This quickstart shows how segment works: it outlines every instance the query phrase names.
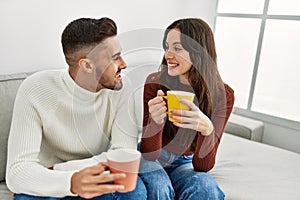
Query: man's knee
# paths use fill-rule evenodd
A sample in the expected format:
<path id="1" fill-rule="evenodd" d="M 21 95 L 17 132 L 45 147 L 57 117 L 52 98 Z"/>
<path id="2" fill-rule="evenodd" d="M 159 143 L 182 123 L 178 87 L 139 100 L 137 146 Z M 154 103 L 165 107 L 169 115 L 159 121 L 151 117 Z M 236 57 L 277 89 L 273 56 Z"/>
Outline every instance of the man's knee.
<path id="1" fill-rule="evenodd" d="M 23 194 L 15 194 L 14 196 L 14 200 L 42 200 L 40 199 L 47 200 L 57 200 L 60 198 L 50 197 L 42 197 L 34 196 Z"/>

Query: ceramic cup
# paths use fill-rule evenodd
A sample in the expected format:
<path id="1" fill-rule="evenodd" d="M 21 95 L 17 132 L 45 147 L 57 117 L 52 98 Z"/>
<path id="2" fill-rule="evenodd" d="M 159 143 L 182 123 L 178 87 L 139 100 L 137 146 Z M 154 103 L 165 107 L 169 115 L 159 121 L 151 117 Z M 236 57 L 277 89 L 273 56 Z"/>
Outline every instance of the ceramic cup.
<path id="1" fill-rule="evenodd" d="M 126 174 L 126 178 L 114 181 L 114 184 L 118 184 L 126 186 L 124 190 L 118 190 L 118 192 L 122 192 L 123 193 L 132 191 L 135 189 L 138 175 L 140 162 L 141 154 L 140 152 L 134 149 L 127 149 L 123 148 L 121 149 L 111 150 L 106 154 L 107 162 L 108 168 L 109 166 L 110 173 L 124 173 Z"/>
<path id="2" fill-rule="evenodd" d="M 171 91 L 167 91 L 167 95 L 166 96 L 162 96 L 167 100 L 168 113 L 167 111 L 169 121 L 174 122 L 179 122 L 178 120 L 174 120 L 176 119 L 170 117 L 169 112 L 171 109 L 184 110 L 188 110 L 189 108 L 187 105 L 180 103 L 180 100 L 183 99 L 191 101 L 195 100 L 194 99 L 194 94 L 189 92 L 183 91 L 169 90 Z"/>

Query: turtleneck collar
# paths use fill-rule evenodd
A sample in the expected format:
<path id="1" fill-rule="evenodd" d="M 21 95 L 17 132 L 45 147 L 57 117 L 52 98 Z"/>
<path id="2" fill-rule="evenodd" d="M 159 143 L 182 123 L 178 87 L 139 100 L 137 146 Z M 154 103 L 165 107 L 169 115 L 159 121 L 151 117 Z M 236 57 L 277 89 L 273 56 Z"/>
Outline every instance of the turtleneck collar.
<path id="1" fill-rule="evenodd" d="M 108 90 L 106 89 L 101 89 L 100 91 L 96 92 L 92 92 L 88 90 L 83 88 L 76 83 L 72 78 L 69 73 L 69 70 L 65 70 L 63 74 L 63 80 L 71 94 L 73 95 L 73 97 L 81 101 L 94 101 L 104 90 Z"/>

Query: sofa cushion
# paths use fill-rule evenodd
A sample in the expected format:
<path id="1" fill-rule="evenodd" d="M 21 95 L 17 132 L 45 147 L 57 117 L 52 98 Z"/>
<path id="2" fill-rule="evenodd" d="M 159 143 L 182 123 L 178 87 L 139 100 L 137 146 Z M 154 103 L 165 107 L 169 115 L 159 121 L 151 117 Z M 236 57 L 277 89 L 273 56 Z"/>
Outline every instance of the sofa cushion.
<path id="1" fill-rule="evenodd" d="M 261 121 L 253 119 L 247 117 L 232 113 L 229 118 L 228 122 L 225 128 L 225 132 L 241 137 L 259 142 L 263 141 L 262 140 L 264 129 L 264 123 Z"/>
<path id="2" fill-rule="evenodd" d="M 12 194 L 8 189 L 6 185 L 5 181 L 1 181 L 0 184 L 0 199 L 3 200 L 13 200 L 13 198 Z"/>
<path id="3" fill-rule="evenodd" d="M 12 113 L 14 102 L 15 97 L 17 92 L 17 90 L 21 83 L 28 75 L 33 74 L 31 73 L 17 73 L 19 74 L 5 75 L 0 75 L 0 181 L 3 181 L 5 179 L 5 175 L 7 152 L 7 141 L 10 128 Z"/>

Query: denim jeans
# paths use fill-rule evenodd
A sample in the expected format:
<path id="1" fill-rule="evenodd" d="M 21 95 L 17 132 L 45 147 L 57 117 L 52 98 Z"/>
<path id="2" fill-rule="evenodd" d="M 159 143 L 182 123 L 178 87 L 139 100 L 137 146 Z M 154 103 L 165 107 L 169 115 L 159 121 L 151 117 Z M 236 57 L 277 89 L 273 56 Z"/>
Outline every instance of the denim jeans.
<path id="1" fill-rule="evenodd" d="M 145 186 L 140 177 L 138 177 L 136 188 L 134 191 L 126 193 L 121 193 L 115 192 L 117 193 L 108 194 L 97 197 L 90 199 L 91 200 L 134 200 L 138 199 L 145 200 L 147 199 L 147 192 Z M 49 197 L 41 197 L 33 196 L 22 194 L 17 194 L 14 196 L 14 200 L 83 200 L 85 199 L 78 196 L 74 197 L 69 196 L 61 198 Z"/>
<path id="2" fill-rule="evenodd" d="M 198 172 L 194 170 L 192 163 L 193 154 L 178 156 L 169 152 L 162 150 L 160 156 L 157 161 L 147 161 L 142 158 L 140 176 L 144 182 L 148 192 L 148 200 L 168 200 L 172 199 L 181 200 L 223 200 L 225 196 L 223 192 L 210 174 L 206 172 Z"/>

